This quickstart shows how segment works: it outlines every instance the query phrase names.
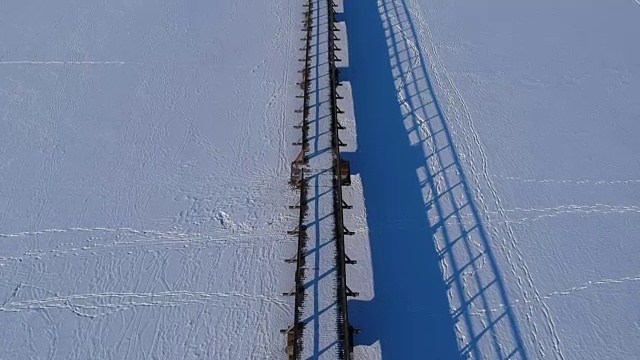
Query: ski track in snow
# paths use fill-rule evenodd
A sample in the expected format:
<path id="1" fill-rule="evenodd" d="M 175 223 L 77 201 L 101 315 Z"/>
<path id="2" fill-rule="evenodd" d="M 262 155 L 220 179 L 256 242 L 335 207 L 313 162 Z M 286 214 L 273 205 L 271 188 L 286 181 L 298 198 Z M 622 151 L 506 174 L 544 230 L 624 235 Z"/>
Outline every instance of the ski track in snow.
<path id="1" fill-rule="evenodd" d="M 0 260 L 7 261 L 41 260 L 50 257 L 59 257 L 65 255 L 84 255 L 97 256 L 112 255 L 116 252 L 131 254 L 138 252 L 145 252 L 149 253 L 160 250 L 199 249 L 218 247 L 222 252 L 224 248 L 264 248 L 281 246 L 291 242 L 281 238 L 281 234 L 236 234 L 217 238 L 205 237 L 166 237 L 139 240 L 114 240 L 110 242 L 96 242 L 96 238 L 88 239 L 85 244 L 67 243 L 60 243 L 48 250 L 40 248 L 28 249 L 19 254 L 8 255 L 8 252 L 0 256 Z M 0 263 L 0 267 L 6 264 Z"/>
<path id="2" fill-rule="evenodd" d="M 154 293 L 111 293 L 79 294 L 20 301 L 13 301 L 22 287 L 29 286 L 28 284 L 19 284 L 13 294 L 0 307 L 0 311 L 7 312 L 15 312 L 31 310 L 40 310 L 57 308 L 70 310 L 77 315 L 91 318 L 99 316 L 111 315 L 119 311 L 125 310 L 140 306 L 175 306 L 187 304 L 203 304 L 211 306 L 218 306 L 227 307 L 231 305 L 239 307 L 238 301 L 261 301 L 276 305 L 283 311 L 291 310 L 291 304 L 278 298 L 261 295 L 238 293 L 209 293 L 185 291 L 178 291 Z M 108 311 L 99 311 L 104 309 Z"/>
<path id="3" fill-rule="evenodd" d="M 627 214 L 632 213 L 640 214 L 640 207 L 636 206 L 621 206 L 602 204 L 595 204 L 593 205 L 563 205 L 555 207 L 541 208 L 522 208 L 504 209 L 504 213 L 511 213 L 515 214 L 526 213 L 541 213 L 540 215 L 516 218 L 509 218 L 507 221 L 502 219 L 499 212 L 493 211 L 486 212 L 488 223 L 496 225 L 499 224 L 523 224 L 564 215 L 576 214 L 583 215 Z M 465 218 L 471 218 L 471 215 L 464 215 Z M 432 221 L 437 221 L 437 218 L 432 218 Z"/>
<path id="4" fill-rule="evenodd" d="M 498 307 L 486 310 L 490 312 L 497 312 L 507 307 L 512 307 L 524 304 L 533 304 L 543 302 L 543 300 L 548 300 L 554 298 L 554 297 L 571 295 L 577 292 L 589 289 L 593 287 L 601 287 L 607 285 L 614 285 L 640 281 L 640 275 L 632 276 L 615 279 L 605 279 L 594 281 L 588 281 L 582 285 L 573 287 L 560 291 L 555 291 L 542 296 L 535 301 L 531 299 L 527 300 L 516 300 L 509 304 L 502 304 Z M 480 315 L 487 311 L 476 310 L 471 312 L 476 315 Z"/>
<path id="5" fill-rule="evenodd" d="M 521 208 L 505 209 L 505 213 L 512 213 L 516 214 L 523 213 L 540 213 L 539 215 L 528 217 L 511 218 L 508 222 L 512 224 L 526 224 L 532 222 L 564 215 L 572 215 L 570 214 L 584 215 L 632 214 L 640 214 L 640 206 L 620 206 L 601 204 L 593 205 L 564 205 L 555 207 L 541 208 Z M 487 212 L 489 223 L 496 224 L 500 224 L 499 212 Z M 366 226 L 353 229 L 353 231 L 366 233 L 372 231 Z M 438 223 L 441 219 L 438 217 L 430 217 L 431 223 Z M 398 223 L 391 223 L 385 224 L 391 226 L 402 226 L 403 222 Z M 473 215 L 466 214 L 461 217 L 472 220 Z M 447 223 L 456 221 L 452 219 L 447 219 Z M 497 217 L 491 217 L 492 215 Z"/>
<path id="6" fill-rule="evenodd" d="M 595 180 L 585 179 L 581 180 L 565 179 L 532 179 L 510 176 L 504 176 L 494 175 L 495 179 L 496 178 L 507 180 L 518 181 L 524 183 L 530 183 L 553 184 L 559 184 L 566 185 L 564 184 L 575 185 L 617 185 L 636 184 L 640 184 L 640 179 L 618 180 Z"/>
<path id="7" fill-rule="evenodd" d="M 119 61 L 0 61 L 0 65 L 120 65 L 135 64 L 133 63 Z"/>

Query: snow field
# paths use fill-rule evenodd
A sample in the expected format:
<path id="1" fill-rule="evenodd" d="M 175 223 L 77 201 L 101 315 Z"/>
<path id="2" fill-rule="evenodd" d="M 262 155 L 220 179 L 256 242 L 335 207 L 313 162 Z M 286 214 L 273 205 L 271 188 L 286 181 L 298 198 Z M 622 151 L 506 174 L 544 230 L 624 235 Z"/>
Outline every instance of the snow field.
<path id="1" fill-rule="evenodd" d="M 0 319 L 0 345 L 3 359 L 41 358 L 64 359 L 143 359 L 152 358 L 285 359 L 284 341 L 278 330 L 290 324 L 294 305 L 280 295 L 293 277 L 283 259 L 295 252 L 295 244 L 285 235 L 294 219 L 285 208 L 295 200 L 286 182 L 292 157 L 290 119 L 294 107 L 298 34 L 290 31 L 298 21 L 296 4 L 283 1 L 255 4 L 165 1 L 47 2 L 33 1 L 4 1 L 0 6 L 0 173 Z"/>
<path id="2" fill-rule="evenodd" d="M 638 345 L 632 338 L 637 331 L 637 311 L 631 298 L 638 293 L 635 207 L 639 193 L 633 183 L 638 177 L 636 161 L 631 155 L 637 145 L 633 137 L 638 104 L 632 97 L 640 83 L 634 60 L 638 51 L 626 41 L 639 31 L 635 4 L 622 2 L 604 5 L 592 1 L 584 2 L 513 4 L 500 1 L 451 3 L 408 0 L 406 6 L 413 19 L 438 98 L 445 114 L 482 215 L 509 299 L 508 303 L 492 302 L 488 311 L 498 313 L 511 308 L 517 318 L 514 327 L 521 333 L 523 354 L 533 359 L 596 359 L 633 357 Z M 482 355 L 492 348 L 488 342 L 475 345 Z M 472 310 L 473 316 L 486 316 L 487 310 Z M 502 344 L 503 336 L 497 336 L 497 343 Z"/>

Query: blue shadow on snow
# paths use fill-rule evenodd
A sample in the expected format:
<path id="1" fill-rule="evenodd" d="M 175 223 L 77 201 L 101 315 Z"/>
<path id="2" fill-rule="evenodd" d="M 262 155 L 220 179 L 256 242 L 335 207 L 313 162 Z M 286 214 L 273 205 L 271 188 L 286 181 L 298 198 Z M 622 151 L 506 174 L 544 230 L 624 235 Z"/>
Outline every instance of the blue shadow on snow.
<path id="1" fill-rule="evenodd" d="M 356 122 L 357 152 L 347 155 L 362 180 L 373 265 L 374 297 L 371 301 L 352 300 L 349 304 L 350 322 L 363 331 L 355 337 L 356 345 L 368 345 L 380 341 L 383 359 L 460 359 L 464 358 L 527 359 L 517 322 L 510 308 L 492 309 L 489 297 L 505 305 L 510 303 L 471 189 L 468 184 L 445 119 L 435 96 L 419 44 L 411 17 L 403 0 L 346 0 L 341 18 L 346 24 L 349 47 L 349 68 L 342 72 L 351 85 Z M 443 271 L 439 264 L 444 258 L 449 270 Z M 456 326 L 463 329 L 461 334 L 456 332 Z"/>

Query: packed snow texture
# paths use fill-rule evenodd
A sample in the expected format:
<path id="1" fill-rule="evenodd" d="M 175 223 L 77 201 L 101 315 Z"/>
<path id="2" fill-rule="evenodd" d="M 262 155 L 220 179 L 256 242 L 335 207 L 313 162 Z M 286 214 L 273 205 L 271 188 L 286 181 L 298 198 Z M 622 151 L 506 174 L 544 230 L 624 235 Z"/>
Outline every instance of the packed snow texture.
<path id="1" fill-rule="evenodd" d="M 293 285 L 293 267 L 282 260 L 295 253 L 295 242 L 285 234 L 296 220 L 286 207 L 296 200 L 287 183 L 293 153 L 291 124 L 298 78 L 298 39 L 299 3 L 294 1 L 268 1 L 264 2 L 149 0 L 132 1 L 14 0 L 0 2 L 0 331 L 0 359 L 285 359 L 285 339 L 279 332 L 293 321 L 293 300 L 281 295 Z"/>

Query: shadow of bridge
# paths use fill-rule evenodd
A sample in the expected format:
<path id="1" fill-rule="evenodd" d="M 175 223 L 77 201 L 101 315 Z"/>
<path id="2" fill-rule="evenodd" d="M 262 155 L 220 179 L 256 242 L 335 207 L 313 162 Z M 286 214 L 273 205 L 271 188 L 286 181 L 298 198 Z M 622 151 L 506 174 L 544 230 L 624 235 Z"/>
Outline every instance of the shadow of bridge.
<path id="1" fill-rule="evenodd" d="M 357 151 L 351 156 L 354 172 L 358 172 L 362 180 L 372 256 L 375 295 L 372 301 L 351 301 L 349 305 L 351 323 L 364 331 L 356 337 L 356 344 L 371 344 L 379 340 L 383 359 L 460 359 L 465 358 L 528 359 L 516 318 L 508 306 L 510 302 L 491 247 L 491 239 L 484 227 L 446 120 L 436 97 L 407 4 L 402 0 L 346 0 L 340 19 L 345 20 L 349 47 L 349 66 L 345 80 L 351 84 L 356 122 Z"/>

